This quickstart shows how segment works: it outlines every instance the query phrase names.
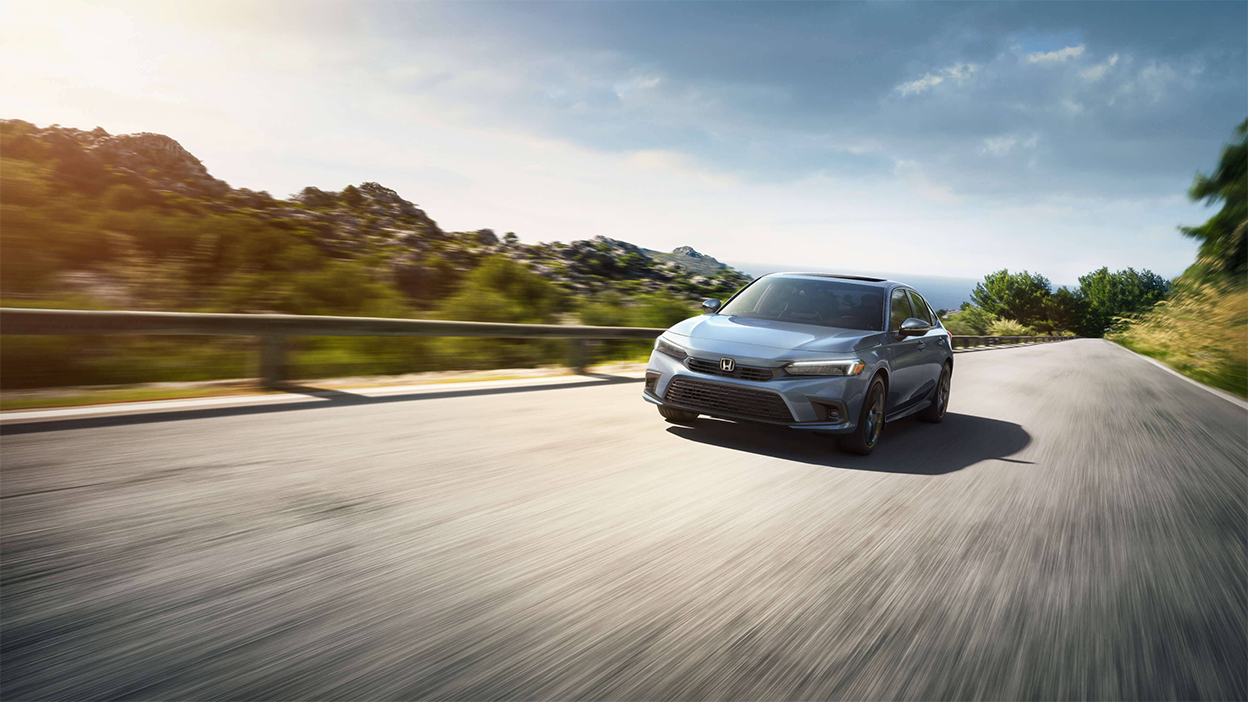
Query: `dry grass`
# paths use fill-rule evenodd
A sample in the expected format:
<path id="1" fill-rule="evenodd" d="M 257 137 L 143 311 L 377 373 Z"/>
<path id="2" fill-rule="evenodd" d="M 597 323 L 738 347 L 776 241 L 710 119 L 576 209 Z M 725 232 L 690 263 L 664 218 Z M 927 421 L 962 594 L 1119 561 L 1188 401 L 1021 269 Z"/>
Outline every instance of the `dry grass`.
<path id="1" fill-rule="evenodd" d="M 1034 336 L 1036 332 L 1020 323 L 1009 319 L 997 319 L 991 323 L 987 330 L 987 334 L 995 336 Z"/>
<path id="2" fill-rule="evenodd" d="M 1123 331 L 1106 337 L 1131 349 L 1159 360 L 1188 376 L 1207 384 L 1248 398 L 1248 289 L 1242 286 L 1204 284 L 1178 291 L 1137 320 L 1120 320 L 1124 325 Z"/>

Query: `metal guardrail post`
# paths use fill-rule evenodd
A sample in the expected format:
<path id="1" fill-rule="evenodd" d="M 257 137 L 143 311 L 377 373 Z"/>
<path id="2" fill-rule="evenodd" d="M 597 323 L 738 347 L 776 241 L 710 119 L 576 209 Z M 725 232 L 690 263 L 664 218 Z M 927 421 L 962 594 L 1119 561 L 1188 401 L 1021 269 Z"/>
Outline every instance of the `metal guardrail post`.
<path id="1" fill-rule="evenodd" d="M 279 334 L 270 334 L 259 337 L 260 349 L 260 376 L 262 384 L 268 389 L 277 389 L 285 379 L 286 371 L 285 354 L 286 350 L 285 337 Z"/>
<path id="2" fill-rule="evenodd" d="M 584 373 L 589 363 L 589 341 L 586 339 L 573 339 L 569 341 L 570 346 L 569 363 L 570 367 L 578 374 Z"/>

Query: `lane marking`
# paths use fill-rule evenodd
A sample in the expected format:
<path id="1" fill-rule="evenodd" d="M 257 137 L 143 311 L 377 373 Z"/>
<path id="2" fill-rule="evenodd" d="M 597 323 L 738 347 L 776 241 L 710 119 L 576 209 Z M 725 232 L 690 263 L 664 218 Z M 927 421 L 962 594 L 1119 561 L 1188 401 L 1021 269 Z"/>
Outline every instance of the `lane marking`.
<path id="1" fill-rule="evenodd" d="M 1236 405 L 1242 409 L 1248 410 L 1248 402 L 1231 394 L 1200 382 L 1185 375 L 1157 360 L 1134 351 L 1122 345 L 1102 338 L 1102 341 L 1143 360 L 1195 386 Z"/>

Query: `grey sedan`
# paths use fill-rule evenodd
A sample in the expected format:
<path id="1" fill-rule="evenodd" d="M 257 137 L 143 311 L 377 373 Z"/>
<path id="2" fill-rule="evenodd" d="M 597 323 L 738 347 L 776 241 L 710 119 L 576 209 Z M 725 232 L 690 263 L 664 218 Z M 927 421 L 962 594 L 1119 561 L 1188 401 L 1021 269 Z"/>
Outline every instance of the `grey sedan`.
<path id="1" fill-rule="evenodd" d="M 717 299 L 703 302 L 703 315 L 682 321 L 660 335 L 650 356 L 643 395 L 670 422 L 690 425 L 700 414 L 730 420 L 759 422 L 833 434 L 843 450 L 866 455 L 873 450 L 886 423 L 914 414 L 926 422 L 941 422 L 948 406 L 953 366 L 951 337 L 924 298 L 910 286 L 883 279 L 815 273 L 776 273 L 756 279 L 722 304 Z"/>

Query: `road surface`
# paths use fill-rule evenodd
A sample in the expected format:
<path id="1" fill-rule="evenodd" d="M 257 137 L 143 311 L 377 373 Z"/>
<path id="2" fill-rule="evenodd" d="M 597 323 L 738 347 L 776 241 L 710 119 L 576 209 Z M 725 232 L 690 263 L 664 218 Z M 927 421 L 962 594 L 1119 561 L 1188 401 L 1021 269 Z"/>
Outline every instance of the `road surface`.
<path id="1" fill-rule="evenodd" d="M 828 438 L 702 419 L 696 429 L 669 426 L 641 398 L 639 381 L 599 380 L 495 390 L 451 387 L 437 393 L 372 399 L 342 394 L 270 407 L 226 408 L 3 427 L 0 502 L 3 650 L 0 697 L 12 699 L 496 699 L 972 699 L 1243 699 L 1248 696 L 1246 628 L 1248 412 L 1104 341 L 1081 340 L 957 354 L 950 414 L 942 426 L 904 420 L 890 425 L 873 457 L 837 454 Z"/>

